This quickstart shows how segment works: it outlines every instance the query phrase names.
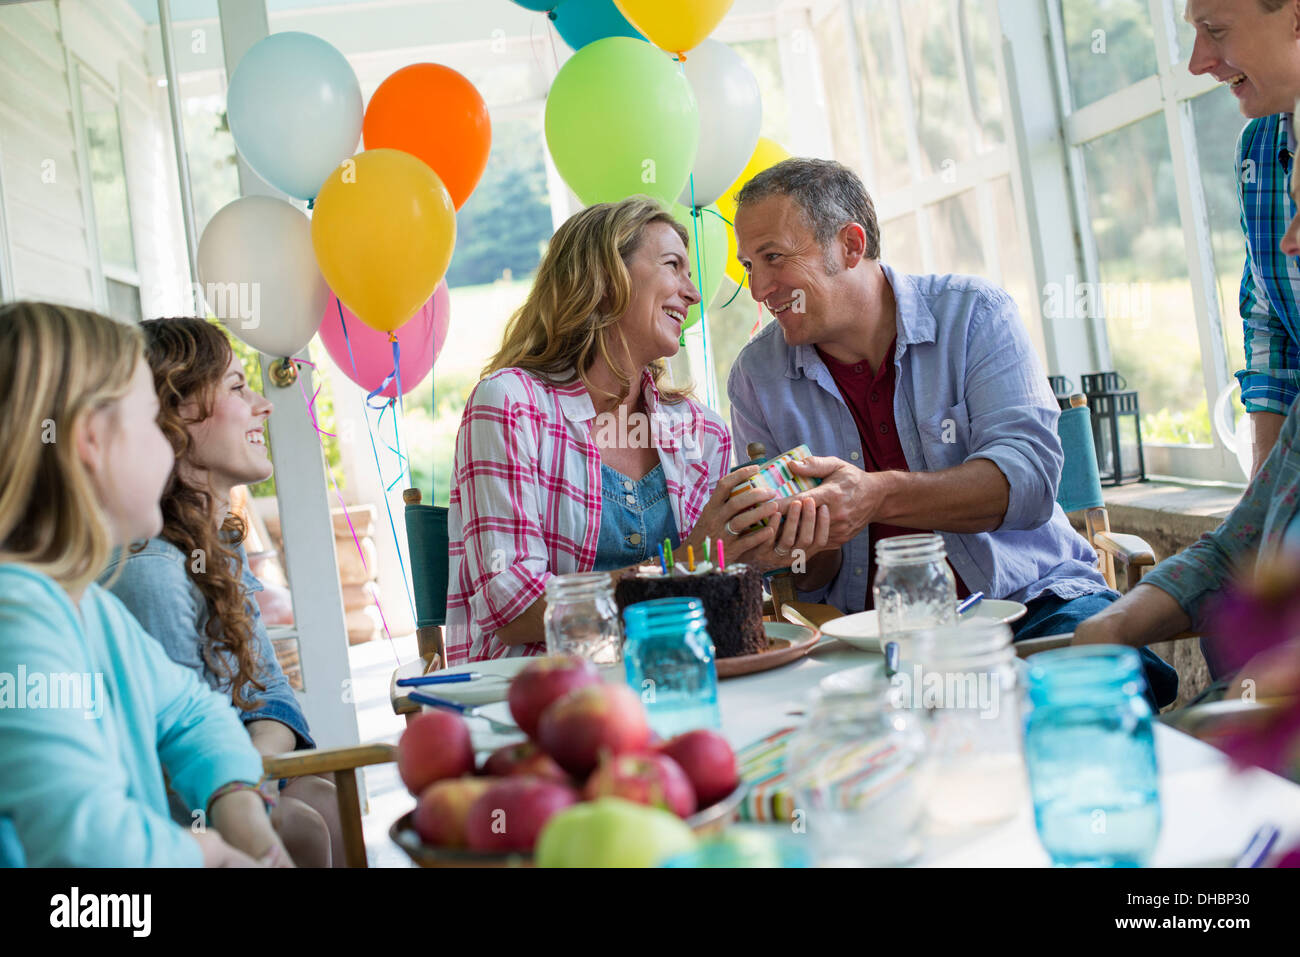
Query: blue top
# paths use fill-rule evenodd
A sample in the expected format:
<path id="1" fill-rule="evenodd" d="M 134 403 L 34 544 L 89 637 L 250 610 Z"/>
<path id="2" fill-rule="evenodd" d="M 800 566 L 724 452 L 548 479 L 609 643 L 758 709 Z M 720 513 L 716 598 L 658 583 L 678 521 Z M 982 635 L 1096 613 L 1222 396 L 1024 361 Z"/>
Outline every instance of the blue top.
<path id="1" fill-rule="evenodd" d="M 206 641 L 207 604 L 200 590 L 187 573 L 185 553 L 162 538 L 152 538 L 138 554 L 119 550 L 100 579 L 163 647 L 170 659 L 200 675 L 213 689 L 230 694 L 229 685 L 221 686 L 221 678 L 206 662 L 202 651 Z M 251 621 L 255 655 L 260 664 L 259 679 L 266 689 L 259 692 L 250 685 L 245 690 L 245 699 L 260 706 L 251 711 L 237 710 L 243 722 L 268 719 L 281 722 L 294 732 L 298 749 L 315 747 L 304 714 L 278 662 L 253 594 L 264 588 L 249 568 L 243 544 L 234 547 L 240 563 Z M 233 665 L 233 659 L 224 652 L 226 662 Z"/>
<path id="2" fill-rule="evenodd" d="M 678 544 L 678 534 L 662 465 L 657 465 L 638 482 L 601 463 L 602 503 L 599 535 L 593 571 L 612 570 L 640 563 L 648 558 L 658 556 L 658 547 L 667 537 L 675 549 Z"/>
<path id="3" fill-rule="evenodd" d="M 1165 560 L 1140 579 L 1142 584 L 1158 587 L 1174 598 L 1199 631 L 1204 627 L 1205 603 L 1237 575 L 1254 569 L 1259 564 L 1276 560 L 1280 552 L 1288 547 L 1300 510 L 1300 402 L 1295 403 L 1285 419 L 1278 440 L 1239 502 L 1220 526 L 1183 551 Z"/>
<path id="4" fill-rule="evenodd" d="M 49 576 L 19 564 L 0 565 L 0 783 L 0 818 L 9 817 L 30 866 L 201 866 L 203 855 L 188 831 L 170 820 L 163 773 L 190 808 L 204 809 L 215 789 L 233 780 L 256 784 L 262 776 L 262 762 L 225 698 L 210 691 L 192 672 L 174 665 L 114 596 L 92 583 L 77 606 Z"/>
<path id="5" fill-rule="evenodd" d="M 994 532 L 970 534 L 942 533 L 950 562 L 970 590 L 995 598 L 1027 602 L 1047 591 L 1067 600 L 1107 589 L 1092 549 L 1072 527 L 1055 499 L 1064 457 L 1056 427 L 1060 410 L 1013 301 L 1004 291 L 976 277 L 948 275 L 910 276 L 880 264 L 897 302 L 895 423 L 910 472 L 937 471 L 982 458 L 997 464 L 1011 487 L 1003 524 Z M 830 373 L 814 346 L 788 346 L 777 322 L 771 322 L 742 351 L 731 369 L 728 384 L 736 448 L 758 440 L 774 455 L 806 442 L 815 456 L 837 456 L 860 467 L 864 462 L 858 428 Z M 849 613 L 863 610 L 868 592 L 869 529 L 842 547 L 842 568 L 830 585 L 804 596 L 808 600 L 828 603 Z"/>
<path id="6" fill-rule="evenodd" d="M 1237 145 L 1238 195 L 1247 254 L 1240 289 L 1240 313 L 1243 321 L 1246 369 L 1236 373 L 1246 411 L 1286 414 L 1300 390 L 1300 259 L 1283 255 L 1279 244 L 1296 210 L 1287 186 L 1296 145 L 1289 112 L 1253 119 L 1244 126 Z"/>

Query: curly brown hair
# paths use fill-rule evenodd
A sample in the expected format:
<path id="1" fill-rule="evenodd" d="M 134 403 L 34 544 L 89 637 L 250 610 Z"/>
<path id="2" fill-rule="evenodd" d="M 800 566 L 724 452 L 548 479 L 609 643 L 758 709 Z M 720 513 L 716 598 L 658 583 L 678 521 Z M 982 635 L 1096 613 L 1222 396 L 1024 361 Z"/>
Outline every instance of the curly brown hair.
<path id="1" fill-rule="evenodd" d="M 266 687 L 256 678 L 262 666 L 256 653 L 251 616 L 235 550 L 247 532 L 241 519 L 231 512 L 218 528 L 213 520 L 216 503 L 210 491 L 187 483 L 181 476 L 179 464 L 193 448 L 188 426 L 209 418 L 216 391 L 234 352 L 224 332 L 212 323 L 199 318 L 164 318 L 147 320 L 140 324 L 146 339 L 146 353 L 160 403 L 159 425 L 171 444 L 177 461 L 161 503 L 164 522 L 161 537 L 188 556 L 199 554 L 207 556 L 196 572 L 196 562 L 186 561 L 186 572 L 205 598 L 207 613 L 203 658 L 223 683 L 228 683 L 234 705 L 247 712 L 257 706 L 244 697 L 243 690 L 249 684 L 261 691 Z M 180 408 L 192 400 L 198 404 L 198 415 L 186 418 Z"/>

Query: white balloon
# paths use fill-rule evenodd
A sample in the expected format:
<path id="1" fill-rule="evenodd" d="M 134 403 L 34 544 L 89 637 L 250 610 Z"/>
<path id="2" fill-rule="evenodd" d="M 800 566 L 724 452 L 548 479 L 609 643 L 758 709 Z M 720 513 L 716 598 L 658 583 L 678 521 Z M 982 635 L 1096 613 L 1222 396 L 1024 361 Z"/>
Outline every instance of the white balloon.
<path id="1" fill-rule="evenodd" d="M 762 114 L 761 95 L 758 82 L 741 57 L 727 45 L 717 40 L 707 39 L 687 56 L 683 69 L 695 94 L 699 109 L 701 134 L 694 172 L 694 197 L 689 182 L 679 199 L 683 205 L 701 207 L 714 203 L 740 174 L 751 157 L 759 139 Z"/>
<path id="2" fill-rule="evenodd" d="M 218 211 L 203 231 L 198 250 L 198 268 L 203 297 L 209 308 L 235 336 L 262 352 L 275 357 L 292 356 L 305 347 L 320 325 L 330 293 L 316 263 L 307 216 L 283 200 L 262 196 L 245 196 L 230 203 Z"/>

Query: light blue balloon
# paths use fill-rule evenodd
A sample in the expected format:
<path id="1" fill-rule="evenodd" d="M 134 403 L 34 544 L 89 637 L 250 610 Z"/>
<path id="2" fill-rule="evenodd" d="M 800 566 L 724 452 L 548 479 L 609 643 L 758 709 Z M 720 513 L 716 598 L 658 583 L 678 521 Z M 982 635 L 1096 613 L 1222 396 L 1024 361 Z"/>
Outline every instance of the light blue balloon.
<path id="1" fill-rule="evenodd" d="M 251 47 L 238 64 L 228 86 L 228 119 L 234 142 L 248 164 L 269 184 L 297 199 L 312 200 L 328 176 L 346 159 L 353 155 L 361 137 L 364 109 L 358 79 L 344 55 L 320 37 L 300 32 L 283 32 L 267 36 Z"/>
<path id="2" fill-rule="evenodd" d="M 562 0 L 550 14 L 556 28 L 566 43 L 576 51 L 593 42 L 609 37 L 626 37 L 645 40 L 644 36 L 623 16 L 612 0 Z"/>

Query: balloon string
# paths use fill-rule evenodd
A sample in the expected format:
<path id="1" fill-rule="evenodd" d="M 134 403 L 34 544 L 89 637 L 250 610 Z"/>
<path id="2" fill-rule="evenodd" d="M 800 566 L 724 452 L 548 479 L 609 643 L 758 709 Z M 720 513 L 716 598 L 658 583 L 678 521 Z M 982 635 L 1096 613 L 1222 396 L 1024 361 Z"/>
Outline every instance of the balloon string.
<path id="1" fill-rule="evenodd" d="M 300 375 L 298 381 L 313 427 L 317 433 L 326 474 L 343 511 L 353 540 L 368 580 L 372 577 L 349 510 L 343 498 L 323 443 L 323 436 L 335 437 L 333 433 L 329 433 L 320 428 L 315 409 L 315 405 L 323 384 L 318 384 L 309 400 Z M 402 664 L 377 592 L 373 590 L 370 596 L 379 613 L 383 629 L 398 666 Z M 298 366 L 308 366 L 317 370 L 316 364 L 306 360 L 295 360 Z"/>
<path id="2" fill-rule="evenodd" d="M 716 216 L 729 226 L 734 228 L 734 223 L 728 219 L 715 209 L 711 207 L 705 207 L 704 210 Z"/>
<path id="3" fill-rule="evenodd" d="M 411 611 L 413 621 L 418 621 L 402 555 L 401 543 L 397 536 L 387 492 L 382 496 L 388 517 L 401 572 L 405 591 Z M 381 487 L 384 485 L 383 472 L 381 468 L 369 417 L 367 400 L 363 399 L 362 404 L 363 416 L 365 420 L 367 433 L 372 449 L 372 453 Z M 354 377 L 359 378 L 355 358 L 341 304 L 336 295 L 335 301 Z"/>
<path id="4" fill-rule="evenodd" d="M 747 277 L 743 277 L 736 291 L 720 308 L 725 309 L 732 304 L 740 293 L 745 287 Z"/>

